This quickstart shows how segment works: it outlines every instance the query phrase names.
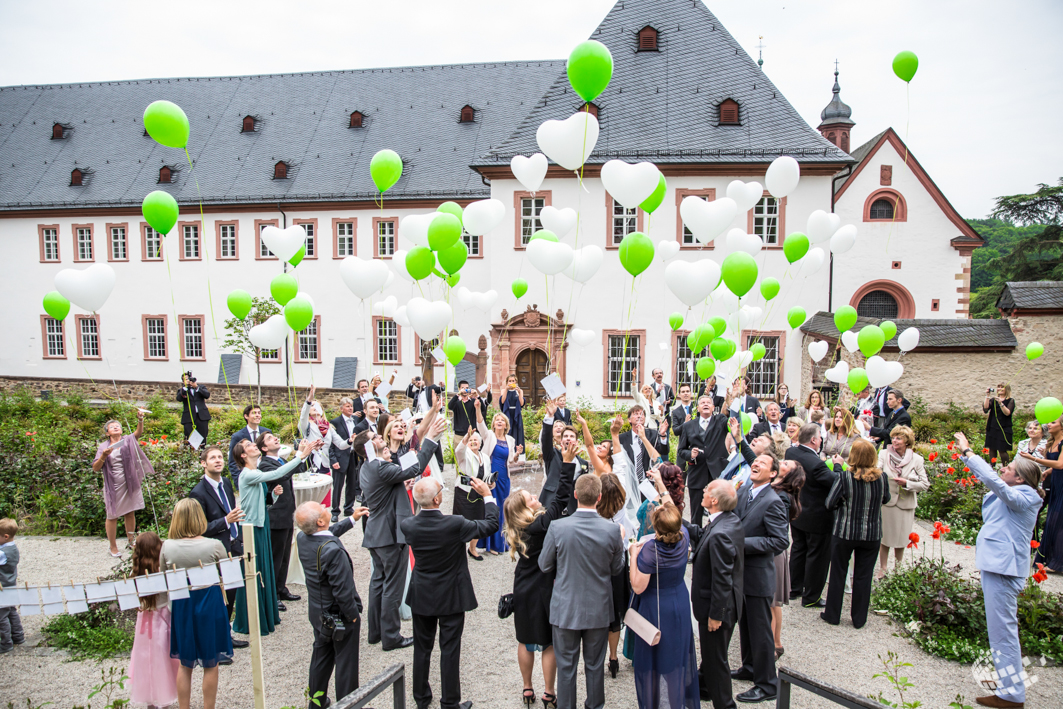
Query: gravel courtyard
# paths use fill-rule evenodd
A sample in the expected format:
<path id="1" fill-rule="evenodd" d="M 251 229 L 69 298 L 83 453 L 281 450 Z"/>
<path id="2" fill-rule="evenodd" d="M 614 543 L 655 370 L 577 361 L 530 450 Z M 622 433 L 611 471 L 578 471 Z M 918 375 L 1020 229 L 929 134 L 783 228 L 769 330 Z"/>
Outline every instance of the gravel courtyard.
<path id="1" fill-rule="evenodd" d="M 845 610 L 841 627 L 829 627 L 819 619 L 818 612 L 792 605 L 784 607 L 784 656 L 779 663 L 863 695 L 889 690 L 885 679 L 871 679 L 882 667 L 877 657 L 892 649 L 914 666 L 905 672 L 916 686 L 906 699 L 922 701 L 924 707 L 944 707 L 961 693 L 971 705 L 980 692 L 968 666 L 929 656 L 897 634 L 897 627 L 884 617 L 872 615 L 864 629 L 854 630 Z M 481 708 L 520 709 L 522 686 L 511 619 L 499 620 L 495 612 L 499 596 L 511 590 L 514 565 L 507 556 L 488 556 L 483 563 L 469 562 L 480 607 L 467 615 L 462 650 L 462 696 Z M 13 702 L 16 708 L 50 702 L 59 709 L 84 704 L 101 671 L 95 662 L 70 662 L 66 653 L 40 646 L 42 615 L 24 619 L 28 642 L 0 659 L 0 703 Z M 262 640 L 267 708 L 302 706 L 307 679 L 312 637 L 305 601 L 290 602 L 277 631 Z M 20 581 L 35 583 L 88 580 L 106 574 L 112 566 L 104 539 L 20 537 Z M 253 707 L 249 650 L 238 650 L 234 664 L 221 670 L 218 708 Z M 385 653 L 378 646 L 368 647 L 361 632 L 361 679 L 363 683 L 394 662 L 407 663 L 407 706 L 413 706 L 410 684 L 413 648 Z M 1036 669 L 1037 681 L 1027 695 L 1028 708 L 1059 707 L 1063 696 L 1063 668 L 1049 667 Z M 615 680 L 606 676 L 606 700 L 609 707 L 637 706 L 631 664 L 622 658 L 620 673 Z M 341 539 L 354 558 L 356 583 L 364 601 L 368 594 L 369 556 L 361 548 L 361 531 L 359 526 Z M 945 555 L 968 571 L 974 570 L 974 549 L 946 544 Z M 828 707 L 826 701 L 795 688 L 792 707 Z M 540 488 L 538 476 L 514 480 L 514 487 Z M 1048 590 L 1063 591 L 1063 580 L 1054 574 L 1044 585 Z M 433 663 L 433 689 L 438 707 L 438 648 Z M 731 646 L 732 666 L 736 666 L 739 646 L 737 632 Z M 391 706 L 390 692 L 373 703 L 377 706 Z M 541 693 L 544 685 L 536 667 L 535 691 Z M 750 687 L 748 682 L 734 682 L 736 693 Z M 113 664 L 125 668 L 129 658 L 116 658 Z M 305 596 L 303 587 L 290 585 L 292 592 Z M 412 634 L 411 623 L 405 622 L 403 634 Z M 202 705 L 193 691 L 193 707 Z M 450 499 L 444 500 L 444 509 L 450 511 Z"/>

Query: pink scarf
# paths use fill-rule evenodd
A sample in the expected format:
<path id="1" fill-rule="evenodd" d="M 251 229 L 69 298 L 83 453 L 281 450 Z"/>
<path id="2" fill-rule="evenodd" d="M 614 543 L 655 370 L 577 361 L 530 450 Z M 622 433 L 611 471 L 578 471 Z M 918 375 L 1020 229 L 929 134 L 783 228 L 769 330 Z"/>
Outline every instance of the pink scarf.
<path id="1" fill-rule="evenodd" d="M 329 428 L 329 423 L 327 419 L 323 418 L 317 421 L 317 425 L 323 438 L 327 435 Z"/>
<path id="2" fill-rule="evenodd" d="M 889 446 L 886 462 L 892 477 L 904 477 L 903 468 L 910 463 L 913 457 L 913 449 L 909 448 L 906 449 L 903 457 L 898 455 L 892 446 Z"/>

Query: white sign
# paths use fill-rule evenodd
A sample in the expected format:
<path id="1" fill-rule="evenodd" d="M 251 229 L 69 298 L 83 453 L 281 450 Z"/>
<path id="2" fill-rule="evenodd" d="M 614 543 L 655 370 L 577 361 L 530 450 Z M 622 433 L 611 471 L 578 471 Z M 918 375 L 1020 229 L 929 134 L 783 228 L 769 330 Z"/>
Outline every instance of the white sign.
<path id="1" fill-rule="evenodd" d="M 412 450 L 404 454 L 398 459 L 402 470 L 407 470 L 418 463 L 418 455 Z"/>
<path id="2" fill-rule="evenodd" d="M 197 431 L 199 430 L 194 430 L 188 439 L 189 444 L 195 449 L 198 450 L 204 441 L 204 437 Z"/>
<path id="3" fill-rule="evenodd" d="M 548 397 L 552 400 L 555 400 L 566 393 L 566 389 L 557 374 L 551 374 L 542 379 L 540 383 Z"/>
<path id="4" fill-rule="evenodd" d="M 240 558 L 231 558 L 219 562 L 218 567 L 221 572 L 222 579 L 227 590 L 230 589 L 239 588 L 244 586 L 244 578 L 240 563 Z"/>

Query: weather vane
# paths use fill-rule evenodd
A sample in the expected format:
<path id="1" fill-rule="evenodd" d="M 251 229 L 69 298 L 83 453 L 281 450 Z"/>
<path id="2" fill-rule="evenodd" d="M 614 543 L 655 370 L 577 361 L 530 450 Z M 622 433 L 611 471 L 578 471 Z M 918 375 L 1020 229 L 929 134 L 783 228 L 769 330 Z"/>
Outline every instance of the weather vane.
<path id="1" fill-rule="evenodd" d="M 762 68 L 764 62 L 762 55 L 762 51 L 764 47 L 762 40 L 764 39 L 762 35 L 757 37 L 759 41 L 757 46 L 758 50 L 758 59 L 757 64 Z"/>

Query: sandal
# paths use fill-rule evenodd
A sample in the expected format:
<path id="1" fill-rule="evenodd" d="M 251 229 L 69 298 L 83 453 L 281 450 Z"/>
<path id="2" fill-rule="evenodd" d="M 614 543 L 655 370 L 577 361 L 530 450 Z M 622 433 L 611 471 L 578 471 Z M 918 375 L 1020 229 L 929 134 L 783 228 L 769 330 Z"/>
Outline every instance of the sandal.
<path id="1" fill-rule="evenodd" d="M 530 707 L 534 705 L 536 698 L 535 690 L 532 688 L 524 688 L 522 697 L 524 705 L 527 707 Z"/>
<path id="2" fill-rule="evenodd" d="M 550 693 L 544 692 L 541 698 L 545 709 L 557 709 L 557 705 L 556 696 Z"/>

